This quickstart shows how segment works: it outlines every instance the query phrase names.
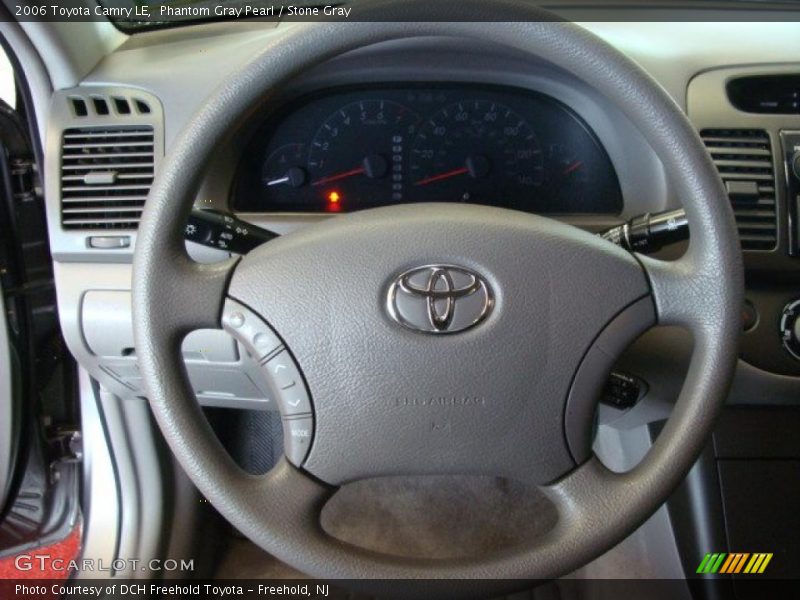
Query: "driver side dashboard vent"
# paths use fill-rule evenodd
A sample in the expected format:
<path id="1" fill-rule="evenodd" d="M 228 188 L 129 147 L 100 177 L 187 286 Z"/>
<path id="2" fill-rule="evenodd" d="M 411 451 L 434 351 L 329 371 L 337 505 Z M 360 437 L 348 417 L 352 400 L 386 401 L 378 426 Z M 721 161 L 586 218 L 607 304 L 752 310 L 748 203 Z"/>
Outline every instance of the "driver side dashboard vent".
<path id="1" fill-rule="evenodd" d="M 777 245 L 776 187 L 770 138 L 764 130 L 738 129 L 706 129 L 701 132 L 701 136 L 719 172 L 728 193 L 734 212 L 743 250 L 772 251 Z"/>
<path id="2" fill-rule="evenodd" d="M 64 130 L 62 140 L 61 180 L 61 219 L 64 229 L 136 229 L 154 176 L 155 156 L 154 130 L 151 126 L 120 126 L 112 127 L 71 128 Z"/>
<path id="3" fill-rule="evenodd" d="M 125 115 L 137 114 L 146 115 L 151 113 L 151 105 L 142 98 L 119 95 L 89 94 L 91 95 L 73 95 L 68 98 L 74 118 L 83 118 L 92 116 Z"/>

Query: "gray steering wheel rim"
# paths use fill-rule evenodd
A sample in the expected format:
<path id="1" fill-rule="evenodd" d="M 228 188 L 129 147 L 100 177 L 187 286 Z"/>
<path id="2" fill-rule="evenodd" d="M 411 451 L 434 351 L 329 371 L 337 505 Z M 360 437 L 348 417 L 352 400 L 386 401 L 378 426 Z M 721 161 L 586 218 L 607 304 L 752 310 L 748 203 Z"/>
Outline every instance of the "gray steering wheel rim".
<path id="1" fill-rule="evenodd" d="M 700 139 L 678 107 L 657 83 L 619 52 L 573 24 L 545 22 L 553 17 L 537 9 L 507 2 L 515 8 L 514 18 L 529 14 L 529 22 L 497 23 L 368 23 L 292 25 L 268 43 L 260 54 L 214 93 L 174 143 L 153 185 L 139 230 L 134 263 L 134 325 L 139 361 L 151 406 L 171 449 L 199 489 L 225 517 L 270 553 L 305 572 L 319 577 L 545 579 L 568 573 L 619 542 L 649 516 L 681 480 L 704 445 L 725 398 L 736 364 L 743 282 L 741 256 L 733 216 L 722 185 Z M 187 257 L 180 234 L 204 170 L 217 145 L 247 112 L 268 99 L 270 90 L 319 63 L 350 50 L 388 40 L 423 36 L 449 36 L 474 38 L 516 48 L 568 70 L 607 96 L 630 118 L 657 152 L 689 216 L 694 237 L 684 258 L 672 264 L 639 257 L 649 276 L 660 323 L 682 325 L 693 331 L 695 347 L 687 378 L 673 413 L 653 448 L 638 466 L 626 474 L 612 474 L 594 458 L 545 490 L 558 505 L 561 517 L 557 527 L 533 545 L 493 557 L 437 561 L 424 561 L 379 555 L 353 547 L 325 535 L 316 517 L 331 491 L 283 461 L 264 478 L 244 474 L 225 453 L 200 412 L 180 358 L 180 342 L 185 332 L 198 327 L 219 327 L 220 310 L 233 264 L 198 266 Z M 407 14 L 422 2 L 403 2 Z"/>

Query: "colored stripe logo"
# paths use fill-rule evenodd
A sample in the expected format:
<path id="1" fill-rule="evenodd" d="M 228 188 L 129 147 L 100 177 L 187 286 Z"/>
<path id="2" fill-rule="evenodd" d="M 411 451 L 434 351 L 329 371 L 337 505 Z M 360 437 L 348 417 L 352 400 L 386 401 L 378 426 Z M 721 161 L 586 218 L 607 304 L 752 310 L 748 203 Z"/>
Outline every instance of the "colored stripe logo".
<path id="1" fill-rule="evenodd" d="M 773 553 L 707 553 L 696 570 L 697 574 L 763 574 L 767 566 L 773 557 Z"/>

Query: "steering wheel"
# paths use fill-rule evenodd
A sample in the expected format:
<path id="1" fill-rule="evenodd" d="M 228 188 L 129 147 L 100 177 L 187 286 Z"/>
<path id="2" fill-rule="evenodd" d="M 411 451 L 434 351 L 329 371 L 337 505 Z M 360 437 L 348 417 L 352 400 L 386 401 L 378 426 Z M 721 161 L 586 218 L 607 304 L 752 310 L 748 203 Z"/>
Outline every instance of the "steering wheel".
<path id="1" fill-rule="evenodd" d="M 138 235 L 134 264 L 134 325 L 140 366 L 153 412 L 170 447 L 197 487 L 232 524 L 271 554 L 306 573 L 325 578 L 419 578 L 548 579 L 566 574 L 614 546 L 652 514 L 685 475 L 707 440 L 727 393 L 736 363 L 743 284 L 741 257 L 732 211 L 718 175 L 697 133 L 665 91 L 629 59 L 586 31 L 521 2 L 459 2 L 461 14 L 508 16 L 508 22 L 297 23 L 272 36 L 258 56 L 213 93 L 169 150 L 150 193 Z M 420 204 L 381 208 L 332 218 L 267 243 L 241 258 L 213 265 L 196 264 L 187 255 L 181 233 L 207 165 L 221 140 L 290 79 L 337 55 L 376 43 L 422 36 L 467 38 L 514 48 L 572 73 L 612 100 L 641 131 L 661 160 L 691 222 L 692 241 L 682 259 L 668 262 L 628 253 L 591 234 L 546 218 L 497 208 L 446 204 Z M 503 476 L 536 484 L 555 504 L 559 522 L 544 535 L 496 555 L 434 560 L 388 556 L 356 547 L 328 536 L 320 526 L 320 510 L 339 485 L 365 478 L 397 475 L 466 474 Z M 592 421 L 598 393 L 613 361 L 630 341 L 655 324 L 678 325 L 690 331 L 695 341 L 689 370 L 672 414 L 649 453 L 628 473 L 612 473 L 591 453 Z M 180 343 L 189 330 L 224 327 L 233 333 L 261 363 L 282 413 L 286 454 L 267 475 L 248 475 L 228 456 L 202 415 L 182 364 Z M 388 2 L 408 18 L 426 18 L 426 2 Z"/>

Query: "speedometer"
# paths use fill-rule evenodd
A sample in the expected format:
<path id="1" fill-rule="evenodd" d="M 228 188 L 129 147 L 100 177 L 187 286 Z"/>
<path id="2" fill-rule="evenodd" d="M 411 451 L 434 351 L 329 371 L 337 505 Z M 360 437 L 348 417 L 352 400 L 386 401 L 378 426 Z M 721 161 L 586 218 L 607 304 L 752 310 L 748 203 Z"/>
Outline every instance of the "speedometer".
<path id="1" fill-rule="evenodd" d="M 453 103 L 443 108 L 423 124 L 411 149 L 409 170 L 411 186 L 416 197 L 427 200 L 475 202 L 502 206 L 521 197 L 531 197 L 531 208 L 535 208 L 536 190 L 544 180 L 543 154 L 535 134 L 525 119 L 508 107 L 496 102 L 476 99 Z"/>

